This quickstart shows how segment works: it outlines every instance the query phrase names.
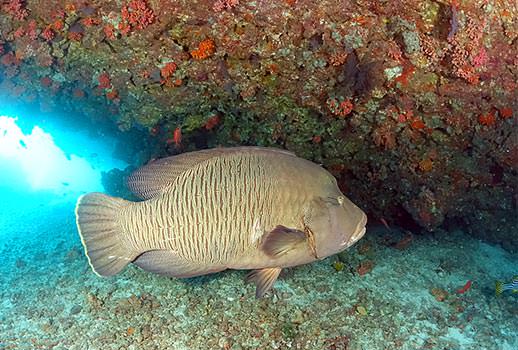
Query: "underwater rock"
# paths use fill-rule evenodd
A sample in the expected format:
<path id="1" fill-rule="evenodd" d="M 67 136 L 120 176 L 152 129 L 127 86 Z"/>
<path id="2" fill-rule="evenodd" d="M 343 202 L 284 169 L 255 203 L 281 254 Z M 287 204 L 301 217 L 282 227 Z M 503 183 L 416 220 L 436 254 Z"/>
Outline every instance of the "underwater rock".
<path id="1" fill-rule="evenodd" d="M 102 172 L 102 182 L 105 192 L 113 196 L 121 197 L 126 198 L 134 198 L 133 194 L 129 190 L 127 187 L 126 182 L 127 177 L 134 171 L 134 167 L 129 166 L 122 171 L 117 168 L 115 168 L 107 172 Z"/>
<path id="2" fill-rule="evenodd" d="M 496 187 L 505 187 L 517 197 L 518 146 L 509 131 L 517 128 L 518 106 L 516 98 L 518 35 L 517 16 L 513 0 L 505 0 L 497 6 L 479 1 L 455 2 L 418 0 L 345 2 L 337 0 L 322 2 L 285 1 L 241 3 L 237 1 L 195 2 L 121 1 L 57 2 L 45 7 L 39 0 L 5 2 L 0 9 L 0 96 L 14 106 L 30 105 L 43 110 L 58 110 L 80 119 L 108 123 L 126 133 L 136 130 L 150 134 L 135 141 L 146 156 L 136 156 L 137 147 L 118 148 L 137 167 L 156 154 L 165 155 L 220 145 L 277 145 L 335 170 L 346 193 L 366 211 L 400 225 L 400 208 L 404 207 L 423 230 L 432 231 L 455 219 L 476 232 L 477 218 L 460 219 L 471 213 L 472 200 L 487 208 L 496 205 L 491 196 Z M 512 237 L 496 232 L 514 232 L 518 227 L 510 225 L 505 230 L 489 224 L 480 236 L 502 242 Z M 107 182 L 110 193 L 123 193 L 114 172 Z M 176 129 L 182 130 L 182 145 L 167 143 Z M 422 191 L 432 191 L 435 200 L 420 203 Z M 513 217 L 517 206 L 514 198 L 514 208 L 506 208 L 504 216 Z M 481 195 L 474 199 L 468 192 L 477 187 Z M 209 120 L 214 114 L 220 115 L 217 125 Z M 488 177 L 497 166 L 499 175 Z"/>

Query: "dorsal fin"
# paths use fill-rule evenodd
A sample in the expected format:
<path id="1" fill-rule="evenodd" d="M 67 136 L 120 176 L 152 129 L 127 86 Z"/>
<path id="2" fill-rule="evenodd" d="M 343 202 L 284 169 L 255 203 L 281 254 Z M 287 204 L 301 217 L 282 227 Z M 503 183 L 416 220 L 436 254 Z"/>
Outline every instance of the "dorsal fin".
<path id="1" fill-rule="evenodd" d="M 265 153 L 282 154 L 292 156 L 296 156 L 293 153 L 282 149 L 258 147 L 233 147 L 231 148 L 217 148 L 185 153 L 152 161 L 134 172 L 128 177 L 127 182 L 128 188 L 138 197 L 145 200 L 155 197 L 165 188 L 171 184 L 178 176 L 187 170 L 211 158 L 228 154 L 243 153 Z"/>

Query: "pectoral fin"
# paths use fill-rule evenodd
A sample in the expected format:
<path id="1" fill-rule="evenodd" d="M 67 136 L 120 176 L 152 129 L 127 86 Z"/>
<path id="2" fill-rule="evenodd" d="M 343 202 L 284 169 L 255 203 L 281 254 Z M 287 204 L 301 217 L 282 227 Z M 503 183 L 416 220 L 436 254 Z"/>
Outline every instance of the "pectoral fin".
<path id="1" fill-rule="evenodd" d="M 247 275 L 247 281 L 254 282 L 256 286 L 256 298 L 262 298 L 266 292 L 271 289 L 274 283 L 278 277 L 281 271 L 281 268 L 264 268 L 266 269 L 255 270 L 251 272 Z"/>
<path id="2" fill-rule="evenodd" d="M 276 257 L 284 254 L 295 248 L 300 244 L 306 242 L 306 234 L 300 230 L 292 229 L 286 227 L 281 225 L 277 225 L 275 229 L 268 233 L 264 239 L 262 245 L 262 250 L 268 255 L 272 257 Z"/>

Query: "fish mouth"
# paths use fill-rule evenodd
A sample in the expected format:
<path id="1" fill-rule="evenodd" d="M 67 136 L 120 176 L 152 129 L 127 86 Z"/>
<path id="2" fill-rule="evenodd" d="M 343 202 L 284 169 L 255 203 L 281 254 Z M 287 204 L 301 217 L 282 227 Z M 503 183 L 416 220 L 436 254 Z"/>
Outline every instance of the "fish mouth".
<path id="1" fill-rule="evenodd" d="M 348 247 L 352 245 L 362 238 L 366 231 L 367 216 L 363 213 L 362 217 L 356 228 L 355 233 L 342 243 L 343 247 L 344 245 Z"/>

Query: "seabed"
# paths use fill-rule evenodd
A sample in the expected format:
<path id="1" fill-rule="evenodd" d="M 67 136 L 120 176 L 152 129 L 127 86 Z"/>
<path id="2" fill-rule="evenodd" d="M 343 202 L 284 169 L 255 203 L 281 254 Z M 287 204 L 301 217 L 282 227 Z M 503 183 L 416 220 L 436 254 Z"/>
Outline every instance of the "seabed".
<path id="1" fill-rule="evenodd" d="M 518 349 L 518 302 L 516 294 L 494 295 L 495 280 L 508 278 L 518 271 L 518 257 L 500 248 L 474 239 L 461 232 L 441 232 L 435 235 L 419 235 L 384 227 L 369 227 L 367 236 L 349 251 L 313 264 L 285 270 L 273 290 L 263 299 L 254 299 L 254 286 L 244 283 L 245 271 L 227 271 L 213 275 L 183 280 L 154 275 L 131 266 L 114 278 L 100 278 L 90 270 L 76 231 L 73 211 L 75 203 L 65 202 L 50 204 L 36 201 L 28 204 L 26 209 L 4 206 L 0 221 L 0 286 L 0 349 L 68 349 L 235 349 L 490 349 L 507 350 Z M 470 279 L 472 286 L 463 293 L 458 292 Z"/>

